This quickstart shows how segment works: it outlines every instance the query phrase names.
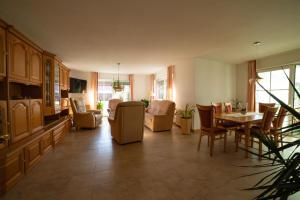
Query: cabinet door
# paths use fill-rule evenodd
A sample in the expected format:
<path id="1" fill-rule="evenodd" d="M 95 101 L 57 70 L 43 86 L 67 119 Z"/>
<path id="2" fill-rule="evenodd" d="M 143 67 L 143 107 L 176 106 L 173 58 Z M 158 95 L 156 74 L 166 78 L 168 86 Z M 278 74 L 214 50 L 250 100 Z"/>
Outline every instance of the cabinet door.
<path id="1" fill-rule="evenodd" d="M 9 134 L 7 132 L 7 105 L 6 101 L 0 101 L 0 135 L 5 135 Z M 6 147 L 7 147 L 7 142 L 5 143 L 0 143 L 0 150 Z"/>
<path id="2" fill-rule="evenodd" d="M 18 141 L 26 137 L 30 134 L 30 122 L 29 124 L 30 119 L 30 115 L 29 100 L 10 100 L 9 103 L 9 114 L 11 129 L 11 140 L 13 143 Z"/>
<path id="3" fill-rule="evenodd" d="M 64 70 L 64 89 L 67 90 L 68 88 L 68 70 Z"/>
<path id="4" fill-rule="evenodd" d="M 69 78 L 70 70 L 67 70 L 66 79 L 67 79 L 66 84 L 67 82 L 67 88 L 65 89 L 69 90 L 70 88 L 70 79 Z"/>
<path id="5" fill-rule="evenodd" d="M 30 81 L 34 83 L 42 83 L 42 54 L 36 50 L 32 48 L 30 48 L 30 54 L 29 59 L 30 59 L 29 63 L 30 65 L 29 64 Z"/>
<path id="6" fill-rule="evenodd" d="M 39 140 L 32 142 L 32 143 L 25 147 L 25 160 L 26 172 L 37 163 L 40 159 L 42 154 L 41 150 L 40 141 Z"/>
<path id="7" fill-rule="evenodd" d="M 48 131 L 41 139 L 41 150 L 43 154 L 47 152 L 52 149 L 52 131 Z"/>
<path id="8" fill-rule="evenodd" d="M 16 37 L 11 34 L 9 34 L 9 43 L 8 41 L 9 49 L 9 64 L 8 68 L 9 74 L 9 78 L 14 80 L 23 82 L 25 81 L 29 81 L 28 57 L 28 48 L 26 44 Z"/>
<path id="9" fill-rule="evenodd" d="M 30 102 L 30 123 L 31 131 L 32 133 L 37 131 L 41 129 L 43 126 L 43 109 L 42 100 L 40 99 L 31 99 Z"/>
<path id="10" fill-rule="evenodd" d="M 6 37 L 5 31 L 4 29 L 0 27 L 0 76 L 6 76 L 6 39 L 5 35 Z"/>
<path id="11" fill-rule="evenodd" d="M 0 193 L 6 191 L 16 184 L 24 174 L 24 155 L 23 150 L 21 150 L 11 155 L 7 155 L 6 157 L 2 158 L 0 158 Z"/>
<path id="12" fill-rule="evenodd" d="M 64 69 L 61 67 L 60 66 L 59 73 L 59 84 L 61 89 L 63 89 L 64 81 Z"/>

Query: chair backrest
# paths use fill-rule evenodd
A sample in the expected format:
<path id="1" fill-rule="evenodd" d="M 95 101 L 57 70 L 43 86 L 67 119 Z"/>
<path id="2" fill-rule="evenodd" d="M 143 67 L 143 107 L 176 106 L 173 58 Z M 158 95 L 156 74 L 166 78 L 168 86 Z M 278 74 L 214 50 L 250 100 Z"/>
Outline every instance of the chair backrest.
<path id="1" fill-rule="evenodd" d="M 116 110 L 117 105 L 123 101 L 120 99 L 110 99 L 108 103 L 108 108 L 111 110 Z"/>
<path id="2" fill-rule="evenodd" d="M 272 122 L 274 118 L 278 108 L 272 107 L 267 107 L 264 113 L 262 121 L 261 128 L 263 131 L 268 132 L 270 130 Z"/>
<path id="3" fill-rule="evenodd" d="M 200 118 L 201 128 L 212 128 L 213 126 L 213 120 L 214 110 L 214 106 L 210 105 L 212 106 L 205 106 L 196 104 L 199 114 Z"/>
<path id="4" fill-rule="evenodd" d="M 273 122 L 273 125 L 275 129 L 282 128 L 284 120 L 287 114 L 287 110 L 285 108 L 281 107 L 280 108 L 280 109 L 276 117 Z"/>
<path id="5" fill-rule="evenodd" d="M 212 105 L 214 109 L 214 113 L 217 114 L 221 114 L 222 112 L 222 103 L 212 103 Z"/>
<path id="6" fill-rule="evenodd" d="M 175 103 L 173 101 L 165 100 L 152 100 L 148 109 L 148 112 L 154 115 L 174 115 L 175 107 Z"/>
<path id="7" fill-rule="evenodd" d="M 70 98 L 70 102 L 72 110 L 72 111 L 74 115 L 78 113 L 78 111 L 76 105 L 74 101 L 76 101 L 72 98 Z"/>
<path id="8" fill-rule="evenodd" d="M 224 104 L 225 112 L 228 113 L 232 113 L 233 110 L 232 105 L 230 102 L 225 102 Z"/>
<path id="9" fill-rule="evenodd" d="M 260 113 L 264 113 L 267 107 L 275 107 L 275 103 L 259 103 L 259 111 Z"/>

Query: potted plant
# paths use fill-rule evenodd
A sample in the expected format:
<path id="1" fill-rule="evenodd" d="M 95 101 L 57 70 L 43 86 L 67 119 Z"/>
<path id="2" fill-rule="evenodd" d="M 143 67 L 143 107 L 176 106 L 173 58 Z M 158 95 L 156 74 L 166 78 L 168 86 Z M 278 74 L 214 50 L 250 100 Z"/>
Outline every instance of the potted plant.
<path id="1" fill-rule="evenodd" d="M 149 100 L 145 99 L 141 99 L 141 102 L 143 102 L 145 106 L 145 108 L 148 108 L 149 104 Z"/>
<path id="2" fill-rule="evenodd" d="M 180 120 L 180 124 L 182 132 L 182 134 L 190 134 L 191 130 L 192 120 L 193 113 L 195 112 L 194 108 L 195 107 L 188 104 L 186 104 L 185 109 L 185 110 L 178 111 L 176 114 L 180 115 L 181 119 Z"/>
<path id="3" fill-rule="evenodd" d="M 104 103 L 100 100 L 101 101 L 98 101 L 96 106 L 98 110 L 101 110 L 102 111 L 104 107 Z"/>

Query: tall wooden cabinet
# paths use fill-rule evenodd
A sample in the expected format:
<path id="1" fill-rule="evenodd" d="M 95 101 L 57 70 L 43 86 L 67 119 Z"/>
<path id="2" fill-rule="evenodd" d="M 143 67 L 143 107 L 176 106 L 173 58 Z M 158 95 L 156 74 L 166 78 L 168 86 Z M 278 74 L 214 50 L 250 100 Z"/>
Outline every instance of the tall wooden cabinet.
<path id="1" fill-rule="evenodd" d="M 10 125 L 11 139 L 12 143 L 16 142 L 30 135 L 30 109 L 29 100 L 10 100 L 9 103 L 9 113 Z"/>
<path id="2" fill-rule="evenodd" d="M 8 51 L 9 55 L 8 64 L 8 75 L 10 79 L 19 82 L 24 82 L 29 81 L 29 75 L 28 54 L 28 48 L 27 44 L 20 39 L 15 36 L 11 33 L 9 33 L 8 36 Z"/>
<path id="3" fill-rule="evenodd" d="M 43 73 L 44 79 L 44 84 L 43 82 L 44 88 L 44 115 L 47 116 L 54 115 L 59 113 L 61 109 L 60 100 L 60 83 L 59 85 L 60 77 L 60 69 L 59 62 L 53 54 L 46 52 L 45 51 L 43 55 L 44 75 Z"/>
<path id="4" fill-rule="evenodd" d="M 38 131 L 43 128 L 43 108 L 42 99 L 32 99 L 28 102 L 30 102 L 30 124 L 31 132 L 35 132 Z"/>
<path id="5" fill-rule="evenodd" d="M 29 78 L 31 83 L 35 83 L 40 84 L 42 83 L 42 71 L 43 73 L 42 66 L 42 54 L 38 51 L 35 49 L 31 47 L 29 50 Z"/>
<path id="6" fill-rule="evenodd" d="M 5 28 L 0 27 L 0 76 L 6 76 L 6 33 L 4 29 Z"/>

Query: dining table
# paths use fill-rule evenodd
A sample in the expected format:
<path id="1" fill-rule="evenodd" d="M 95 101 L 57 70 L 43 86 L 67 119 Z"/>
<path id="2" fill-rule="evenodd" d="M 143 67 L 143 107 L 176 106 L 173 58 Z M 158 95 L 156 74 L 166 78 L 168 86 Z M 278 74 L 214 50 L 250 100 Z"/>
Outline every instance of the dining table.
<path id="1" fill-rule="evenodd" d="M 238 123 L 244 126 L 245 132 L 245 158 L 248 158 L 249 141 L 250 137 L 250 129 L 252 124 L 258 123 L 262 121 L 263 117 L 263 113 L 252 112 L 242 113 L 238 112 L 234 112 L 232 113 L 225 113 L 215 114 L 214 118 L 217 120 L 223 121 L 230 122 Z"/>

